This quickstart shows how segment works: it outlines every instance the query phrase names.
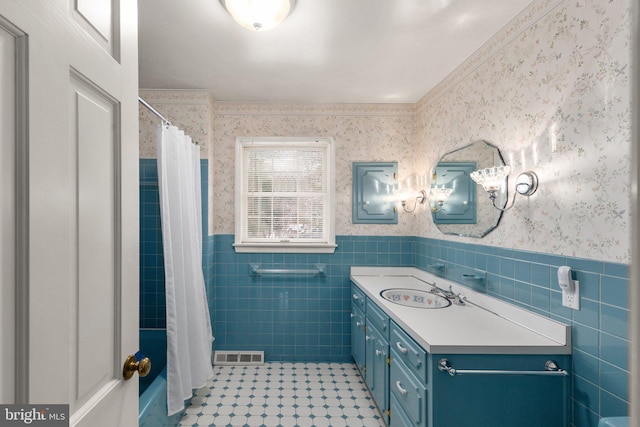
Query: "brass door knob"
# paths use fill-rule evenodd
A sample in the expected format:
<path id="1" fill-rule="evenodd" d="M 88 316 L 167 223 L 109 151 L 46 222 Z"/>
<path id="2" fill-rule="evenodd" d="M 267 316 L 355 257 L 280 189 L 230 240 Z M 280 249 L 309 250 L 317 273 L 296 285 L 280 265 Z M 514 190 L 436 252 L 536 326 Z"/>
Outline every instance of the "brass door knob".
<path id="1" fill-rule="evenodd" d="M 135 355 L 129 355 L 125 361 L 123 369 L 123 376 L 125 380 L 129 380 L 135 372 L 138 372 L 139 376 L 144 377 L 148 375 L 150 371 L 151 367 L 151 360 L 147 357 L 143 357 L 138 361 Z"/>

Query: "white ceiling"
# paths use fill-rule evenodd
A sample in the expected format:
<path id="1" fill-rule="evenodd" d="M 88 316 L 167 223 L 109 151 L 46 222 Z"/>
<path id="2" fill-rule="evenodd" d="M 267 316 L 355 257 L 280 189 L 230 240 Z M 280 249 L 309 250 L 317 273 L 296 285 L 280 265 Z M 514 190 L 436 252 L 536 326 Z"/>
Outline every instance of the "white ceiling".
<path id="1" fill-rule="evenodd" d="M 151 89 L 206 89 L 218 101 L 245 101 L 285 103 L 415 103 L 529 4 L 533 0 L 298 0 L 294 10 L 281 26 L 267 32 L 253 32 L 238 25 L 217 0 L 139 0 L 139 87 Z"/>

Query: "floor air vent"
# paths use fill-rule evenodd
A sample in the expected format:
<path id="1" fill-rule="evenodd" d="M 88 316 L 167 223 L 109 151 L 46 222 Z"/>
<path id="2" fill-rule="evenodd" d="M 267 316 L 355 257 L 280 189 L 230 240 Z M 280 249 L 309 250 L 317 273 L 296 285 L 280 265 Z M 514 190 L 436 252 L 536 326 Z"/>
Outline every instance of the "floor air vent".
<path id="1" fill-rule="evenodd" d="M 213 364 L 218 366 L 231 365 L 235 366 L 250 365 L 264 365 L 264 351 L 215 351 Z"/>

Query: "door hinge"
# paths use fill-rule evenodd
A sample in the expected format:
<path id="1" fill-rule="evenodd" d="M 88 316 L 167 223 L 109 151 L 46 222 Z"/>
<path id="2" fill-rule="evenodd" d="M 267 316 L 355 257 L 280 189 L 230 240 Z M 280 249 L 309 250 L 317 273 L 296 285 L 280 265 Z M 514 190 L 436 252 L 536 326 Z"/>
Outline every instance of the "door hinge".
<path id="1" fill-rule="evenodd" d="M 364 365 L 363 368 L 363 373 L 366 373 L 366 365 Z"/>
<path id="2" fill-rule="evenodd" d="M 390 409 L 389 407 L 386 411 L 387 418 L 388 417 L 390 417 Z"/>
<path id="3" fill-rule="evenodd" d="M 363 327 L 363 331 L 366 332 L 367 330 L 367 328 L 365 324 Z"/>
<path id="4" fill-rule="evenodd" d="M 390 356 L 387 356 L 386 363 L 387 361 L 387 365 L 390 365 L 391 360 Z"/>

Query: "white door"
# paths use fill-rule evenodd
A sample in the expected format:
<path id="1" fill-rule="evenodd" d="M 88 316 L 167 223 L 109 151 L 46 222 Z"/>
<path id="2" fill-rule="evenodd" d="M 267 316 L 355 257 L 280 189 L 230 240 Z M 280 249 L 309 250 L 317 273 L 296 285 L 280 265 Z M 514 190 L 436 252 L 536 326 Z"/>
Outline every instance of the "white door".
<path id="1" fill-rule="evenodd" d="M 2 337 L 14 341 L 15 355 L 0 346 L 2 369 L 3 397 L 19 403 L 42 404 L 70 404 L 71 426 L 137 426 L 138 379 L 123 381 L 122 368 L 126 356 L 138 350 L 138 185 L 137 32 L 137 1 L 125 0 L 0 0 L 0 42 L 15 48 L 14 91 L 7 91 L 7 77 L 0 76 L 1 99 L 8 93 L 15 100 L 12 132 L 4 131 L 9 121 L 0 121 L 3 163 L 6 152 L 16 157 L 12 183 L 2 186 L 3 208 L 12 196 L 15 210 L 2 215 L 2 309 L 11 308 L 5 296 L 15 300 L 15 321 L 2 315 L 3 327 L 11 325 L 16 334 L 3 333 Z M 16 247 L 12 259 L 5 249 L 6 244 Z M 5 244 L 4 235 L 12 235 L 15 240 Z M 15 194 L 5 190 L 7 185 L 16 187 Z M 8 232 L 9 223 L 14 225 L 15 233 Z M 17 278 L 9 283 L 12 274 Z"/>

